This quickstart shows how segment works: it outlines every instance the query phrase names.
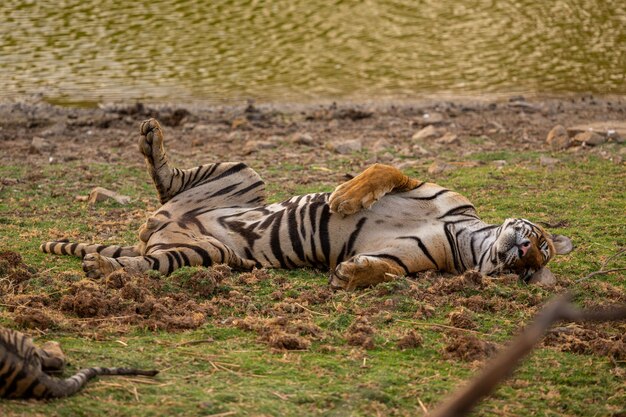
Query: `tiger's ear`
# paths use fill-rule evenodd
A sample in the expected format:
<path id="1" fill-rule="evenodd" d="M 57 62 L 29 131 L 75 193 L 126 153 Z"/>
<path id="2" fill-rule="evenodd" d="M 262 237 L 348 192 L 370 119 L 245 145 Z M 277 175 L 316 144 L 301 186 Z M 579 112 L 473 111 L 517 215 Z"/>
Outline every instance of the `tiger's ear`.
<path id="1" fill-rule="evenodd" d="M 563 235 L 552 235 L 552 241 L 557 255 L 564 255 L 570 253 L 573 249 L 573 244 L 570 238 Z"/>

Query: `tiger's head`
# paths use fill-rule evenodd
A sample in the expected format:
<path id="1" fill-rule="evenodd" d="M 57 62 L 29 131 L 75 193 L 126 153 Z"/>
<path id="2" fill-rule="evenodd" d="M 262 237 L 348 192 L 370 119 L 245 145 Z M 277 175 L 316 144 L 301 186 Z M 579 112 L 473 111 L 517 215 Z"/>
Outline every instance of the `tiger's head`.
<path id="1" fill-rule="evenodd" d="M 510 271 L 519 275 L 526 282 L 533 280 L 533 276 L 542 271 L 546 264 L 556 255 L 562 255 L 570 252 L 574 249 L 571 241 L 567 236 L 551 234 L 539 226 L 525 219 L 506 219 L 498 231 L 494 246 L 498 271 Z"/>

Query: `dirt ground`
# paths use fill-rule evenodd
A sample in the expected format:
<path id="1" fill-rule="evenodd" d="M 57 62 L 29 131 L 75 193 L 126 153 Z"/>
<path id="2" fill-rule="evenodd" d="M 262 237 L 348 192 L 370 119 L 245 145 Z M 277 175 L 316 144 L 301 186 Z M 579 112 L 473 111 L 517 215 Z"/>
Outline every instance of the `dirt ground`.
<path id="1" fill-rule="evenodd" d="M 596 122 L 607 122 L 607 128 L 616 123 L 621 138 L 626 138 L 623 121 L 626 113 L 626 102 L 622 98 L 608 99 L 581 96 L 569 99 L 526 100 L 522 97 L 513 97 L 508 100 L 406 103 L 401 105 L 383 104 L 356 104 L 293 106 L 249 105 L 237 107 L 199 107 L 132 105 L 111 105 L 90 109 L 66 108 L 39 103 L 0 103 L 0 163 L 28 163 L 34 166 L 72 161 L 122 163 L 139 165 L 143 163 L 136 146 L 140 122 L 150 117 L 157 117 L 165 128 L 166 146 L 177 161 L 188 160 L 190 165 L 205 162 L 243 160 L 261 172 L 272 168 L 278 162 L 312 166 L 303 175 L 302 182 L 329 178 L 326 163 L 339 155 L 354 155 L 352 151 L 361 150 L 363 157 L 353 158 L 354 170 L 374 162 L 394 163 L 402 168 L 423 164 L 425 158 L 462 159 L 474 153 L 502 150 L 550 150 L 545 138 L 549 131 L 559 124 L 569 129 Z M 624 156 L 599 147 L 571 146 L 567 152 L 593 152 L 622 164 Z M 421 139 L 414 137 L 416 133 L 431 125 L 431 135 Z M 278 155 L 273 149 L 282 146 L 282 150 Z"/>
<path id="2" fill-rule="evenodd" d="M 342 105 L 282 107 L 248 105 L 235 108 L 187 108 L 180 106 L 105 106 L 95 109 L 62 108 L 39 103 L 0 103 L 0 164 L 28 164 L 35 167 L 68 162 L 144 165 L 136 146 L 140 121 L 152 117 L 158 117 L 165 129 L 166 145 L 176 161 L 188 161 L 188 166 L 210 161 L 243 160 L 277 183 L 294 184 L 293 178 L 272 169 L 277 163 L 310 166 L 296 182 L 301 185 L 310 182 L 335 182 L 350 169 L 354 173 L 368 164 L 381 161 L 402 167 L 423 166 L 423 161 L 440 158 L 452 163 L 476 153 L 503 150 L 550 150 L 545 137 L 556 124 L 571 128 L 592 123 L 625 120 L 626 102 L 620 99 L 601 99 L 588 96 L 569 99 L 525 100 L 519 97 L 495 102 L 437 102 L 396 105 Z M 23 263 L 18 253 L 0 253 L 0 292 L 6 295 L 4 302 L 20 327 L 41 329 L 54 328 L 78 330 L 114 322 L 118 332 L 133 325 L 152 329 L 178 330 L 196 328 L 218 314 L 224 324 L 255 333 L 262 342 L 277 350 L 301 350 L 330 336 L 303 314 L 313 305 L 335 312 L 329 289 L 325 287 L 300 294 L 297 298 L 286 297 L 291 283 L 262 271 L 234 276 L 228 268 L 196 273 L 174 284 L 145 275 L 131 275 L 122 271 L 96 282 L 69 275 L 52 277 Z M 489 288 L 495 281 L 471 273 L 446 279 L 426 273 L 421 284 L 413 283 L 398 287 L 381 286 L 373 291 L 382 295 L 391 291 L 414 300 L 415 319 L 427 319 L 441 305 L 452 304 L 455 309 L 449 315 L 443 357 L 469 361 L 484 358 L 497 347 L 476 337 L 474 313 L 522 310 L 535 311 L 542 298 L 528 290 L 518 291 L 514 300 L 488 292 L 467 297 L 461 292 L 468 288 Z M 619 361 L 626 359 L 626 337 L 619 337 L 610 326 L 582 325 L 554 328 L 543 344 L 571 352 L 604 355 Z M 397 307 L 391 299 L 382 304 L 372 303 L 341 335 L 348 345 L 366 349 L 374 349 L 377 326 Z M 266 311 L 249 312 L 251 297 L 245 289 L 269 279 L 275 288 Z M 623 165 L 624 147 L 607 147 L 575 144 L 565 151 L 592 153 Z M 413 331 L 397 335 L 396 345 L 401 349 L 420 346 L 423 336 Z M 626 296 L 621 288 L 606 288 L 607 302 L 626 302 Z M 425 128 L 437 132 L 431 137 L 421 138 L 414 136 Z M 345 159 L 340 173 L 332 169 L 339 156 Z M 497 284 L 513 286 L 516 280 L 503 278 Z M 621 132 L 607 140 L 617 141 L 626 134 Z M 223 316 L 236 313 L 242 320 Z M 561 290 L 569 284 L 560 282 Z"/>

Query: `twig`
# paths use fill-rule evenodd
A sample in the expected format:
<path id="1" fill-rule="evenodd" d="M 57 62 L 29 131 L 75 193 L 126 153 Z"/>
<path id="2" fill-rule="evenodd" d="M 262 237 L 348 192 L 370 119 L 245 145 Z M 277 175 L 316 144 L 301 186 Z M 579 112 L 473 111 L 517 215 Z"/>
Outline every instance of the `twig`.
<path id="1" fill-rule="evenodd" d="M 207 343 L 213 343 L 215 339 L 209 338 L 207 339 L 193 340 L 179 343 L 174 346 L 176 348 L 184 346 L 195 345 Z"/>
<path id="2" fill-rule="evenodd" d="M 456 327 L 437 323 L 419 322 L 406 320 L 396 319 L 395 321 L 414 325 L 418 326 L 435 327 L 439 327 L 453 330 L 469 332 L 482 335 L 486 335 L 486 334 L 473 330 L 461 328 Z"/>
<path id="3" fill-rule="evenodd" d="M 626 248 L 622 248 L 614 254 L 609 257 L 604 261 L 603 261 L 599 270 L 592 272 L 585 276 L 575 281 L 578 283 L 597 275 L 603 275 L 614 272 L 626 270 L 626 268 L 617 268 L 606 270 L 606 266 L 613 260 L 622 254 L 626 253 Z"/>
<path id="4" fill-rule="evenodd" d="M 626 305 L 603 310 L 580 310 L 571 304 L 572 294 L 566 293 L 549 302 L 537 315 L 534 321 L 517 337 L 511 342 L 506 350 L 500 352 L 488 365 L 479 376 L 452 396 L 433 412 L 430 417 L 447 417 L 467 415 L 478 402 L 482 398 L 490 394 L 502 380 L 511 375 L 524 356 L 528 354 L 542 338 L 552 324 L 559 321 L 613 321 L 626 319 Z"/>
<path id="5" fill-rule="evenodd" d="M 298 306 L 304 310 L 310 312 L 310 313 L 319 315 L 327 317 L 328 315 L 329 314 L 314 311 L 314 310 L 309 309 L 299 303 L 295 302 L 294 305 Z"/>
<path id="6" fill-rule="evenodd" d="M 420 398 L 417 398 L 418 402 L 418 403 L 425 414 L 428 414 L 428 410 L 423 403 Z"/>

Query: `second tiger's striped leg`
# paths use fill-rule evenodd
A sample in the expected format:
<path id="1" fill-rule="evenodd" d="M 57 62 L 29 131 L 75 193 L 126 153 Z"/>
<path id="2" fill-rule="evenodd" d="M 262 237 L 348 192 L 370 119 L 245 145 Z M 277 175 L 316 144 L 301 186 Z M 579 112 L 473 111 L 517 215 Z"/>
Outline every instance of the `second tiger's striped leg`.
<path id="1" fill-rule="evenodd" d="M 331 273 L 329 283 L 332 288 L 351 290 L 375 285 L 384 282 L 393 280 L 397 276 L 402 276 L 408 274 L 409 272 L 401 260 L 388 255 L 356 255 L 347 261 L 341 262 Z"/>
<path id="2" fill-rule="evenodd" d="M 175 270 L 184 266 L 210 266 L 216 264 L 227 264 L 235 269 L 244 270 L 250 270 L 256 265 L 254 261 L 242 258 L 230 248 L 213 238 L 207 238 L 187 244 L 158 244 L 153 247 L 151 253 L 145 256 L 111 258 L 102 256 L 96 253 L 87 255 L 83 259 L 83 269 L 89 278 L 101 278 L 118 269 L 125 269 L 138 272 L 145 272 L 149 270 L 155 270 L 165 275 L 170 274 Z"/>

